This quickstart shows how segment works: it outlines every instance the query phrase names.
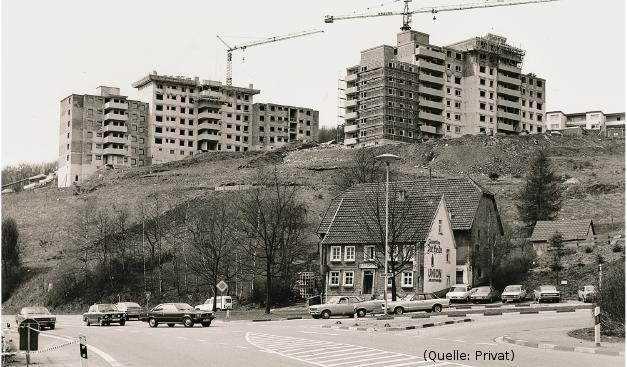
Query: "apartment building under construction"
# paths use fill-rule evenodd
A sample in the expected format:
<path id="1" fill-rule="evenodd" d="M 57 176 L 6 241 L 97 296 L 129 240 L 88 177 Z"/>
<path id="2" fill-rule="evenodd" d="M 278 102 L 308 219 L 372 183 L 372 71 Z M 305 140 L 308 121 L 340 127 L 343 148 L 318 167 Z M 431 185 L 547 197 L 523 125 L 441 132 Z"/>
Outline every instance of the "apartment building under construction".
<path id="1" fill-rule="evenodd" d="M 362 51 L 360 64 L 347 68 L 346 83 L 345 146 L 358 147 L 395 142 L 415 142 L 425 138 L 458 137 L 465 134 L 526 133 L 538 133 L 544 130 L 543 116 L 544 112 L 545 81 L 532 74 L 523 74 L 521 69 L 525 51 L 507 44 L 504 37 L 489 34 L 484 37 L 476 37 L 444 47 L 430 45 L 428 34 L 410 30 L 397 34 L 397 46 L 382 45 Z"/>

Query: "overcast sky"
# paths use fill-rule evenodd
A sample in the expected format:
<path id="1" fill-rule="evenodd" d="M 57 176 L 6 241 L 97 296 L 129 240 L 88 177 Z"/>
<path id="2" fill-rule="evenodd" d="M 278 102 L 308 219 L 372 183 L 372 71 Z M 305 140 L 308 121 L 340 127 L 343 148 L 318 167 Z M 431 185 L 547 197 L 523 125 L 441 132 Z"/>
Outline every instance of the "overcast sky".
<path id="1" fill-rule="evenodd" d="M 70 94 L 94 94 L 98 85 L 119 86 L 123 95 L 136 96 L 131 84 L 155 69 L 159 74 L 178 75 L 225 81 L 226 48 L 215 38 L 217 33 L 234 44 L 321 27 L 325 33 L 274 43 L 235 52 L 233 58 L 234 85 L 246 86 L 250 83 L 262 91 L 255 101 L 305 106 L 320 110 L 320 126 L 331 126 L 337 123 L 337 78 L 345 73 L 345 68 L 358 63 L 361 50 L 383 44 L 394 45 L 401 21 L 399 16 L 337 21 L 331 25 L 323 22 L 324 15 L 371 11 L 402 10 L 403 3 L 388 0 L 242 1 L 155 1 L 108 1 L 62 0 L 48 1 L 2 0 L 2 165 L 56 160 L 58 155 L 59 101 Z M 562 110 L 568 113 L 590 110 L 610 112 L 624 111 L 625 93 L 625 2 L 621 0 L 594 1 L 586 0 L 563 0 L 558 2 L 445 13 L 438 14 L 435 22 L 430 14 L 414 15 L 412 28 L 430 34 L 432 44 L 441 46 L 490 32 L 507 37 L 509 43 L 527 50 L 522 72 L 533 72 L 547 80 L 546 110 Z M 470 2 L 466 0 L 413 0 L 412 7 Z"/>

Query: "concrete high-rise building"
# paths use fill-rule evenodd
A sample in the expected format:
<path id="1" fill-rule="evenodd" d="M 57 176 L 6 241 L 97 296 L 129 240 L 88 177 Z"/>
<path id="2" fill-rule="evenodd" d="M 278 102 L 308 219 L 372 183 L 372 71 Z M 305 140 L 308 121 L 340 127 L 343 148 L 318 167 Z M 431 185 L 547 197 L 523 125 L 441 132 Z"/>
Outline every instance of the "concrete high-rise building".
<path id="1" fill-rule="evenodd" d="M 60 101 L 58 180 L 58 187 L 68 187 L 74 184 L 79 184 L 87 177 L 104 168 L 148 166 L 151 162 L 148 152 L 148 104 L 140 101 L 128 100 L 126 96 L 121 96 L 119 88 L 100 86 L 96 95 L 85 95 L 73 94 Z"/>
<path id="2" fill-rule="evenodd" d="M 292 142 L 301 141 L 312 141 L 317 139 L 319 120 L 319 115 L 318 111 L 307 108 L 273 104 L 275 103 L 255 103 L 253 106 L 253 123 L 251 139 L 251 149 L 257 150 L 270 149 Z"/>
<path id="3" fill-rule="evenodd" d="M 522 133 L 535 133 L 544 131 L 543 115 L 544 111 L 545 81 L 532 74 L 523 75 L 521 69 L 525 51 L 506 44 L 506 38 L 490 34 L 484 37 L 477 37 L 442 47 L 429 44 L 429 34 L 409 30 L 398 34 L 396 47 L 384 45 L 362 51 L 360 64 L 347 68 L 346 83 L 345 146 L 357 147 L 396 142 L 416 142 L 424 138 L 457 137 L 468 134 Z"/>

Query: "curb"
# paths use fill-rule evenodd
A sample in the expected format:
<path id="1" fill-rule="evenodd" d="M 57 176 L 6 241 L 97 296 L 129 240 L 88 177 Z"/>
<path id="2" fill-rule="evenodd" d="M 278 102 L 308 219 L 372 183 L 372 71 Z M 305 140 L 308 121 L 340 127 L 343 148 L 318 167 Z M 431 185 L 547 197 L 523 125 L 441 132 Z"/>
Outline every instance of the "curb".
<path id="1" fill-rule="evenodd" d="M 473 320 L 469 318 L 464 318 L 466 319 L 443 321 L 423 324 L 417 325 L 413 325 L 401 327 L 386 327 L 379 329 L 372 327 L 346 326 L 326 325 L 322 325 L 321 328 L 335 329 L 372 332 L 379 331 L 402 331 L 433 327 L 449 325 L 453 324 L 460 323 L 472 322 Z"/>
<path id="2" fill-rule="evenodd" d="M 552 350 L 574 352 L 584 353 L 591 354 L 597 354 L 613 356 L 624 356 L 624 352 L 617 352 L 595 349 L 597 348 L 566 346 L 554 345 L 556 344 L 541 343 L 520 339 L 514 339 L 508 336 L 507 334 L 502 337 L 503 342 L 516 345 L 534 348 Z"/>
<path id="3" fill-rule="evenodd" d="M 484 309 L 463 309 L 459 311 L 452 309 L 448 311 L 435 314 L 417 313 L 411 314 L 411 318 L 447 317 L 464 317 L 472 315 L 494 316 L 507 314 L 537 314 L 545 312 L 559 313 L 566 312 L 575 312 L 582 309 L 592 309 L 592 306 L 588 305 L 557 306 L 541 307 L 530 307 L 522 305 L 518 308 L 501 308 L 495 307 Z M 385 319 L 395 319 L 396 317 L 389 316 Z M 383 317 L 377 318 L 383 320 Z"/>

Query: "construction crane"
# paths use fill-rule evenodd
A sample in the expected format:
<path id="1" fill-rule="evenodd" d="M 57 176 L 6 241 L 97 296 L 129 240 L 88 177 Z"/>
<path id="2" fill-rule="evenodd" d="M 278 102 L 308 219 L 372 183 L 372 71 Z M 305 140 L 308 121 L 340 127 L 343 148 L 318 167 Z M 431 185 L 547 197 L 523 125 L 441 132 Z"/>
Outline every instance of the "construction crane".
<path id="1" fill-rule="evenodd" d="M 239 45 L 234 45 L 232 46 L 227 43 L 217 34 L 217 38 L 227 47 L 227 63 L 226 80 L 226 84 L 230 86 L 232 85 L 232 53 L 239 49 L 244 50 L 247 48 L 264 44 L 305 36 L 318 33 L 323 33 L 323 30 L 309 30 L 306 31 L 295 33 L 279 36 L 272 37 L 265 39 L 251 42 Z"/>
<path id="2" fill-rule="evenodd" d="M 390 11 L 384 12 L 352 14 L 336 16 L 330 15 L 325 16 L 324 23 L 332 23 L 337 20 L 341 20 L 387 16 L 395 16 L 402 15 L 403 19 L 403 23 L 400 29 L 406 31 L 411 29 L 412 14 L 425 13 L 431 13 L 435 14 L 441 12 L 456 11 L 480 8 L 486 8 L 518 5 L 549 2 L 557 1 L 559 0 L 497 0 L 462 4 L 438 6 L 419 8 L 415 10 L 409 10 L 409 4 L 412 0 L 404 0 L 404 10 L 401 12 Z"/>

